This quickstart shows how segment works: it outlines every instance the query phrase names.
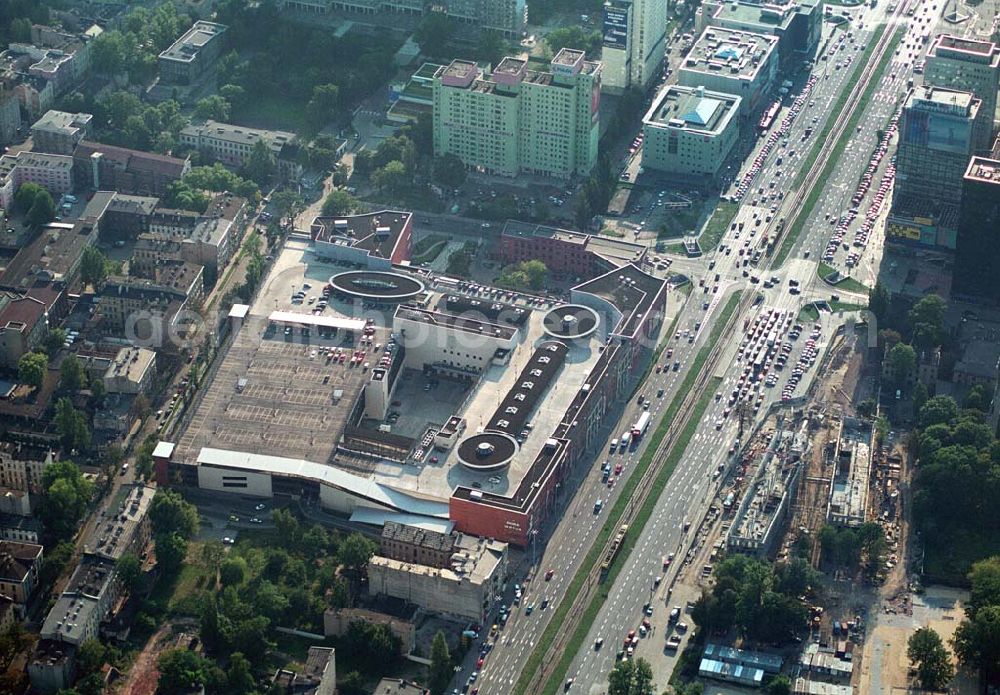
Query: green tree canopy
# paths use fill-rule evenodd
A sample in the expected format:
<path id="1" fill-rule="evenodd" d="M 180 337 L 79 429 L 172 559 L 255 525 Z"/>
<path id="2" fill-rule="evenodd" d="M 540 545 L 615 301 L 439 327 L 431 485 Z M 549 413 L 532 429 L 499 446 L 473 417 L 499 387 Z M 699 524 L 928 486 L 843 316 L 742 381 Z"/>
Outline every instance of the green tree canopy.
<path id="1" fill-rule="evenodd" d="M 924 627 L 914 632 L 908 640 L 907 655 L 910 661 L 916 668 L 922 688 L 929 690 L 939 690 L 945 687 L 954 677 L 954 669 L 947 651 L 938 633 L 929 627 Z"/>
<path id="2" fill-rule="evenodd" d="M 92 245 L 88 245 L 84 249 L 81 259 L 80 266 L 80 275 L 82 280 L 88 284 L 98 285 L 103 282 L 107 275 L 107 256 L 96 247 Z"/>
<path id="3" fill-rule="evenodd" d="M 64 358 L 60 366 L 60 389 L 74 393 L 86 386 L 86 376 L 81 362 L 77 357 L 75 353 L 71 353 Z"/>
<path id="4" fill-rule="evenodd" d="M 443 12 L 429 12 L 424 15 L 413 36 L 414 39 L 420 47 L 422 53 L 432 57 L 443 56 L 447 52 L 449 43 L 453 37 L 457 28 L 454 20 Z"/>
<path id="5" fill-rule="evenodd" d="M 432 695 L 442 695 L 447 691 L 447 687 L 454 675 L 451 657 L 443 631 L 438 631 L 433 639 L 431 647 L 428 685 Z"/>
<path id="6" fill-rule="evenodd" d="M 14 196 L 14 202 L 17 209 L 21 212 L 27 214 L 34 203 L 36 197 L 47 191 L 38 184 L 33 182 L 25 182 L 19 187 Z"/>
<path id="7" fill-rule="evenodd" d="M 203 120 L 213 120 L 225 122 L 230 119 L 231 105 L 222 95 L 214 94 L 201 99 L 196 103 L 194 114 L 197 119 Z"/>
<path id="8" fill-rule="evenodd" d="M 940 296 L 933 294 L 924 297 L 915 304 L 907 315 L 913 338 L 913 344 L 922 349 L 928 349 L 940 344 L 943 338 L 944 318 L 947 305 Z"/>
<path id="9" fill-rule="evenodd" d="M 125 587 L 130 591 L 136 590 L 139 586 L 142 578 L 142 564 L 138 557 L 133 553 L 127 552 L 120 557 L 116 564 L 117 575 L 122 581 Z"/>
<path id="10" fill-rule="evenodd" d="M 52 221 L 55 216 L 55 204 L 51 195 L 48 191 L 44 189 L 35 196 L 31 206 L 26 215 L 26 219 L 34 228 L 38 229 Z"/>
<path id="11" fill-rule="evenodd" d="M 90 447 L 91 441 L 91 435 L 85 415 L 76 409 L 70 399 L 63 397 L 56 402 L 54 422 L 56 430 L 59 434 L 62 442 L 67 449 L 82 451 Z"/>
<path id="12" fill-rule="evenodd" d="M 322 206 L 322 214 L 328 216 L 346 215 L 351 214 L 359 210 L 361 202 L 345 190 L 341 189 L 334 189 L 327 196 Z"/>
<path id="13" fill-rule="evenodd" d="M 406 168 L 403 162 L 398 160 L 394 160 L 389 162 L 384 166 L 376 170 L 373 174 L 373 182 L 380 191 L 396 194 L 399 193 L 409 180 Z"/>
<path id="14" fill-rule="evenodd" d="M 450 188 L 458 188 L 464 184 L 467 177 L 467 173 L 465 165 L 459 157 L 453 154 L 449 153 L 434 159 L 434 177 L 437 182 Z"/>
<path id="15" fill-rule="evenodd" d="M 178 493 L 172 490 L 160 488 L 156 493 L 150 506 L 149 514 L 154 534 L 167 533 L 177 533 L 184 539 L 190 538 L 197 532 L 199 525 L 197 509 L 194 505 L 188 502 Z"/>
<path id="16" fill-rule="evenodd" d="M 47 356 L 43 353 L 39 352 L 30 352 L 25 354 L 18 360 L 18 380 L 27 385 L 36 388 L 40 388 L 44 380 L 48 364 Z"/>
<path id="17" fill-rule="evenodd" d="M 355 532 L 351 534 L 341 543 L 338 554 L 342 564 L 351 570 L 360 571 L 368 562 L 377 550 L 377 545 L 371 540 L 359 533 Z"/>
<path id="18" fill-rule="evenodd" d="M 40 508 L 40 516 L 47 531 L 57 539 L 65 539 L 71 537 L 77 529 L 77 524 L 84 515 L 94 492 L 94 484 L 85 478 L 77 465 L 70 461 L 59 461 L 46 466 L 43 471 L 42 480 L 43 496 Z"/>
<path id="19" fill-rule="evenodd" d="M 641 657 L 635 660 L 623 660 L 616 663 L 608 678 L 609 682 L 608 695 L 653 695 L 653 676 L 650 664 Z"/>
<path id="20" fill-rule="evenodd" d="M 545 41 L 553 55 L 563 48 L 579 49 L 592 54 L 600 47 L 602 38 L 600 32 L 586 30 L 577 24 L 556 29 L 548 33 L 545 37 Z"/>
<path id="21" fill-rule="evenodd" d="M 246 178 L 260 186 L 267 184 L 277 172 L 277 163 L 274 155 L 266 144 L 262 140 L 258 140 L 254 145 L 243 167 L 243 173 Z"/>
<path id="22" fill-rule="evenodd" d="M 890 371 L 890 377 L 893 383 L 897 388 L 901 388 L 909 384 L 915 376 L 917 363 L 916 354 L 913 348 L 909 345 L 901 343 L 890 349 L 888 356 Z"/>
<path id="23" fill-rule="evenodd" d="M 48 329 L 45 337 L 42 342 L 46 352 L 50 358 L 56 355 L 62 349 L 67 337 L 67 330 L 59 328 Z"/>
<path id="24" fill-rule="evenodd" d="M 964 620 L 956 630 L 952 642 L 956 655 L 965 666 L 978 670 L 984 676 L 984 682 L 989 682 L 1000 673 L 1000 605 L 991 605 L 979 609 L 973 618 Z"/>

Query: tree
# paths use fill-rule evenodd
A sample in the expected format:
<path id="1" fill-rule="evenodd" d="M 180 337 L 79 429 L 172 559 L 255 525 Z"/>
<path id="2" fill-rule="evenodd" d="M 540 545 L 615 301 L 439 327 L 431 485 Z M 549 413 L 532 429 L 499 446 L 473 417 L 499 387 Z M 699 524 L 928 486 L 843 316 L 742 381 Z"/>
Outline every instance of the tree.
<path id="1" fill-rule="evenodd" d="M 430 56 L 440 56 L 447 52 L 447 46 L 454 34 L 456 29 L 454 20 L 443 12 L 428 12 L 424 17 L 413 34 L 413 38 L 420 47 L 421 51 Z"/>
<path id="2" fill-rule="evenodd" d="M 158 567 L 167 575 L 174 575 L 180 568 L 187 554 L 187 540 L 178 533 L 160 533 L 154 535 L 155 549 Z"/>
<path id="3" fill-rule="evenodd" d="M 960 661 L 966 666 L 978 669 L 984 677 L 982 682 L 989 682 L 1000 673 L 1000 605 L 992 605 L 979 609 L 972 618 L 967 618 L 957 627 L 952 641 L 952 645 Z"/>
<path id="4" fill-rule="evenodd" d="M 247 572 L 247 562 L 241 557 L 230 557 L 223 561 L 219 568 L 219 572 L 220 580 L 223 586 L 238 586 L 243 582 Z"/>
<path id="5" fill-rule="evenodd" d="M 935 424 L 948 424 L 958 416 L 958 407 L 954 400 L 948 396 L 936 396 L 929 399 L 919 411 L 919 424 L 923 429 Z"/>
<path id="6" fill-rule="evenodd" d="M 219 571 L 222 561 L 226 556 L 224 547 L 220 541 L 208 541 L 202 546 L 201 553 L 201 559 L 203 563 L 213 576 Z"/>
<path id="7" fill-rule="evenodd" d="M 159 488 L 150 504 L 149 515 L 154 534 L 162 534 L 177 533 L 184 539 L 190 538 L 197 532 L 199 524 L 197 508 L 182 498 L 180 494 L 175 491 Z"/>
<path id="8" fill-rule="evenodd" d="M 653 695 L 653 676 L 650 664 L 643 657 L 634 661 L 628 660 L 618 661 L 609 675 L 608 695 Z"/>
<path id="9" fill-rule="evenodd" d="M 545 41 L 553 55 L 563 48 L 571 48 L 583 50 L 591 54 L 600 46 L 601 38 L 600 32 L 585 31 L 581 26 L 567 26 L 552 31 L 545 36 Z"/>
<path id="10" fill-rule="evenodd" d="M 967 409 L 973 409 L 985 413 L 989 412 L 992 398 L 991 394 L 983 384 L 975 384 L 966 396 L 963 406 Z"/>
<path id="11" fill-rule="evenodd" d="M 227 684 L 230 692 L 240 695 L 247 695 L 255 690 L 256 682 L 252 672 L 250 663 L 243 654 L 239 652 L 235 652 L 230 657 L 229 667 L 227 671 Z"/>
<path id="12" fill-rule="evenodd" d="M 91 442 L 91 434 L 84 414 L 74 408 L 71 399 L 63 397 L 56 404 L 54 422 L 56 430 L 59 434 L 64 446 L 71 450 L 81 451 L 87 449 Z"/>
<path id="13" fill-rule="evenodd" d="M 75 393 L 81 389 L 86 385 L 86 376 L 82 364 L 74 352 L 64 358 L 60 366 L 60 388 L 71 393 Z"/>
<path id="14" fill-rule="evenodd" d="M 36 197 L 46 191 L 40 185 L 32 182 L 26 182 L 21 185 L 16 192 L 14 198 L 14 202 L 17 209 L 21 212 L 27 214 L 31 208 L 34 202 Z"/>
<path id="15" fill-rule="evenodd" d="M 888 291 L 881 283 L 877 282 L 869 294 L 869 309 L 875 316 L 879 322 L 884 322 L 888 315 L 890 303 L 890 296 Z"/>
<path id="16" fill-rule="evenodd" d="M 402 161 L 397 160 L 393 160 L 374 172 L 373 177 L 373 181 L 377 188 L 381 191 L 392 193 L 398 193 L 409 178 L 406 168 Z"/>
<path id="17" fill-rule="evenodd" d="M 44 381 L 45 374 L 47 370 L 48 362 L 46 355 L 40 352 L 30 352 L 23 355 L 18 362 L 18 380 L 27 385 L 39 389 Z"/>
<path id="18" fill-rule="evenodd" d="M 439 630 L 433 639 L 431 647 L 428 684 L 432 695 L 444 695 L 453 676 L 453 671 L 451 658 L 444 633 Z"/>
<path id="19" fill-rule="evenodd" d="M 219 90 L 219 95 L 228 102 L 233 108 L 238 109 L 242 107 L 245 103 L 247 98 L 246 91 L 243 87 L 233 84 L 224 84 Z"/>
<path id="20" fill-rule="evenodd" d="M 360 206 L 360 202 L 353 196 L 345 190 L 341 189 L 335 189 L 330 192 L 324 202 L 321 210 L 323 215 L 330 216 L 346 215 L 356 212 Z"/>
<path id="21" fill-rule="evenodd" d="M 96 73 L 106 75 L 118 75 L 125 66 L 125 38 L 120 31 L 113 30 L 105 32 L 96 38 L 91 46 L 90 53 L 90 65 Z"/>
<path id="22" fill-rule="evenodd" d="M 317 130 L 321 129 L 328 123 L 336 119 L 341 107 L 340 88 L 335 84 L 326 84 L 313 87 L 311 97 L 306 106 L 306 116 L 312 126 Z"/>
<path id="23" fill-rule="evenodd" d="M 477 60 L 494 65 L 498 64 L 507 53 L 508 49 L 507 42 L 500 33 L 494 30 L 485 30 L 480 32 L 479 38 L 474 52 Z"/>
<path id="24" fill-rule="evenodd" d="M 458 188 L 464 184 L 467 177 L 466 166 L 459 157 L 450 153 L 435 159 L 434 164 L 434 177 L 436 181 L 449 188 Z"/>
<path id="25" fill-rule="evenodd" d="M 205 685 L 209 675 L 210 663 L 194 651 L 182 648 L 178 648 L 164 651 L 157 660 L 157 668 L 160 673 L 156 692 L 171 695 L 189 692 L 195 685 Z"/>
<path id="26" fill-rule="evenodd" d="M 947 306 L 943 299 L 938 295 L 932 294 L 924 297 L 913 305 L 907 316 L 913 338 L 913 344 L 923 349 L 928 349 L 940 344 L 943 336 L 944 317 Z"/>
<path id="27" fill-rule="evenodd" d="M 766 695 L 790 695 L 792 691 L 792 685 L 788 676 L 783 674 L 779 674 L 772 679 L 765 689 Z"/>
<path id="28" fill-rule="evenodd" d="M 339 559 L 344 566 L 355 571 L 360 571 L 368 562 L 375 553 L 377 549 L 377 545 L 372 541 L 359 533 L 356 532 L 349 535 L 341 544 L 339 551 Z"/>
<path id="29" fill-rule="evenodd" d="M 92 638 L 84 641 L 78 648 L 76 656 L 76 662 L 81 676 L 85 676 L 99 671 L 104 664 L 107 658 L 107 648 L 98 639 Z"/>
<path id="30" fill-rule="evenodd" d="M 138 588 L 142 578 L 142 564 L 138 557 L 133 553 L 127 552 L 120 557 L 116 564 L 116 569 L 117 575 L 122 581 L 124 586 L 131 592 Z"/>
<path id="31" fill-rule="evenodd" d="M 973 618 L 980 609 L 993 605 L 1000 605 L 1000 556 L 994 556 L 973 564 L 969 576 L 971 586 L 970 595 L 966 608 L 966 615 Z"/>
<path id="32" fill-rule="evenodd" d="M 254 145 L 243 167 L 243 172 L 247 178 L 259 185 L 264 185 L 276 174 L 277 168 L 275 158 L 267 145 L 259 139 Z"/>
<path id="33" fill-rule="evenodd" d="M 35 196 L 31 206 L 26 214 L 26 218 L 30 225 L 37 229 L 47 224 L 53 220 L 55 216 L 55 204 L 50 193 L 43 189 L 40 193 Z"/>
<path id="34" fill-rule="evenodd" d="M 916 354 L 913 348 L 909 345 L 901 343 L 890 349 L 888 356 L 891 381 L 898 389 L 910 383 L 916 372 Z"/>
<path id="35" fill-rule="evenodd" d="M 67 335 L 67 331 L 58 327 L 48 330 L 42 342 L 43 347 L 50 358 L 56 355 L 63 347 L 65 343 Z"/>
<path id="36" fill-rule="evenodd" d="M 954 670 L 948 653 L 938 633 L 931 628 L 925 627 L 917 630 L 909 637 L 907 655 L 910 661 L 916 668 L 921 687 L 927 690 L 941 690 L 954 676 Z"/>
<path id="37" fill-rule="evenodd" d="M 205 120 L 228 121 L 230 116 L 231 109 L 231 105 L 222 95 L 214 94 L 201 99 L 196 103 L 194 113 L 195 118 L 205 121 Z"/>
<path id="38" fill-rule="evenodd" d="M 80 266 L 80 275 L 84 283 L 96 285 L 100 284 L 107 277 L 107 257 L 98 249 L 92 245 L 88 245 L 84 249 L 81 259 Z"/>
<path id="39" fill-rule="evenodd" d="M 277 212 L 279 217 L 285 217 L 294 218 L 304 207 L 304 202 L 301 196 L 293 190 L 289 189 L 283 189 L 274 193 L 271 197 L 272 204 Z"/>
<path id="40" fill-rule="evenodd" d="M 42 487 L 45 493 L 41 501 L 40 516 L 49 534 L 59 539 L 70 538 L 77 529 L 77 523 L 83 516 L 94 493 L 94 484 L 85 478 L 77 465 L 70 461 L 59 461 L 44 467 L 42 479 Z"/>
<path id="41" fill-rule="evenodd" d="M 529 287 L 536 290 L 541 289 L 544 285 L 548 272 L 546 265 L 540 260 L 536 259 L 525 261 L 521 265 L 521 269 L 526 275 L 528 279 Z"/>

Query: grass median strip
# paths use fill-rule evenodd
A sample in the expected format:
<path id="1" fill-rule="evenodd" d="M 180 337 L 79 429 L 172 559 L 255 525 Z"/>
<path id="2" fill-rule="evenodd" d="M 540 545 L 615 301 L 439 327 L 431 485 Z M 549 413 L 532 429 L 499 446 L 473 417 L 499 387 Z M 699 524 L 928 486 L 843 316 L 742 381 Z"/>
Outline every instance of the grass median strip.
<path id="1" fill-rule="evenodd" d="M 810 193 L 806 199 L 795 222 L 785 235 L 775 259 L 775 267 L 781 266 L 785 261 L 798 237 L 811 215 L 812 211 L 825 189 L 822 183 L 830 178 L 879 84 L 878 78 L 884 71 L 904 33 L 903 27 L 897 29 L 869 82 L 841 137 L 830 154 L 822 171 Z M 804 165 L 795 181 L 794 188 L 800 187 L 817 159 L 823 147 L 823 141 L 817 140 L 814 144 Z M 887 28 L 883 24 L 869 42 L 868 47 L 857 63 L 856 72 L 869 62 L 874 51 Z M 831 118 L 838 119 L 850 97 L 850 91 L 842 91 L 831 112 Z"/>
<path id="2" fill-rule="evenodd" d="M 624 483 L 624 487 L 608 515 L 584 561 L 572 579 L 565 595 L 556 608 L 554 614 L 522 670 L 513 692 L 526 693 L 548 649 L 563 626 L 570 608 L 583 587 L 591 570 L 599 561 L 611 533 L 617 529 L 628 504 L 639 483 L 652 461 L 674 418 L 682 405 L 685 395 L 694 387 L 699 373 L 707 360 L 724 327 L 738 306 L 740 296 L 739 292 L 730 298 L 712 329 L 707 344 L 700 350 L 672 402 L 650 439 L 636 468 Z M 655 494 L 649 497 L 628 535 L 625 545 L 612 567 L 610 575 L 587 609 L 586 616 L 595 615 L 604 601 L 617 573 L 628 555 L 649 514 L 642 516 L 648 505 L 650 512 L 657 498 Z M 592 620 L 584 619 L 578 626 L 565 650 L 557 668 L 544 692 L 555 692 L 586 635 Z M 667 460 L 655 484 L 662 489 L 676 464 Z M 696 424 L 699 419 L 697 412 L 691 421 Z M 674 450 L 682 453 L 684 446 Z"/>
<path id="3" fill-rule="evenodd" d="M 716 248 L 735 217 L 739 209 L 739 204 L 724 201 L 719 203 L 706 224 L 698 240 L 703 253 L 708 253 Z"/>

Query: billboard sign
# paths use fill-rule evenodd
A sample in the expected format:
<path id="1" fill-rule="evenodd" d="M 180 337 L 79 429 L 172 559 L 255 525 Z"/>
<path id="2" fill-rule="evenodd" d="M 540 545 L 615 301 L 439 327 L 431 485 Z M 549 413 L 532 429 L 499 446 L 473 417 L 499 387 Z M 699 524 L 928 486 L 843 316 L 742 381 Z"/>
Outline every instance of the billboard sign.
<path id="1" fill-rule="evenodd" d="M 609 4 L 604 7 L 603 38 L 603 46 L 609 48 L 626 49 L 628 44 L 628 7 L 622 7 Z"/>

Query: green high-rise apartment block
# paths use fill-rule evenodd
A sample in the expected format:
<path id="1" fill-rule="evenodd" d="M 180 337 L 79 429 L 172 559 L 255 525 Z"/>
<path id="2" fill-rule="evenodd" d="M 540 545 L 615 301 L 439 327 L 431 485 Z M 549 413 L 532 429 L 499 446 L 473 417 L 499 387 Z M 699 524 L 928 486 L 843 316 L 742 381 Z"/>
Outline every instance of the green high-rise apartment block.
<path id="1" fill-rule="evenodd" d="M 521 173 L 564 179 L 588 175 L 596 162 L 598 149 L 601 63 L 586 60 L 583 51 L 563 49 L 552 59 L 548 71 L 532 71 L 524 59 L 505 57 L 490 74 L 471 61 L 456 60 L 437 71 L 433 83 L 434 155 L 454 154 L 470 168 L 489 174 L 513 177 Z"/>

